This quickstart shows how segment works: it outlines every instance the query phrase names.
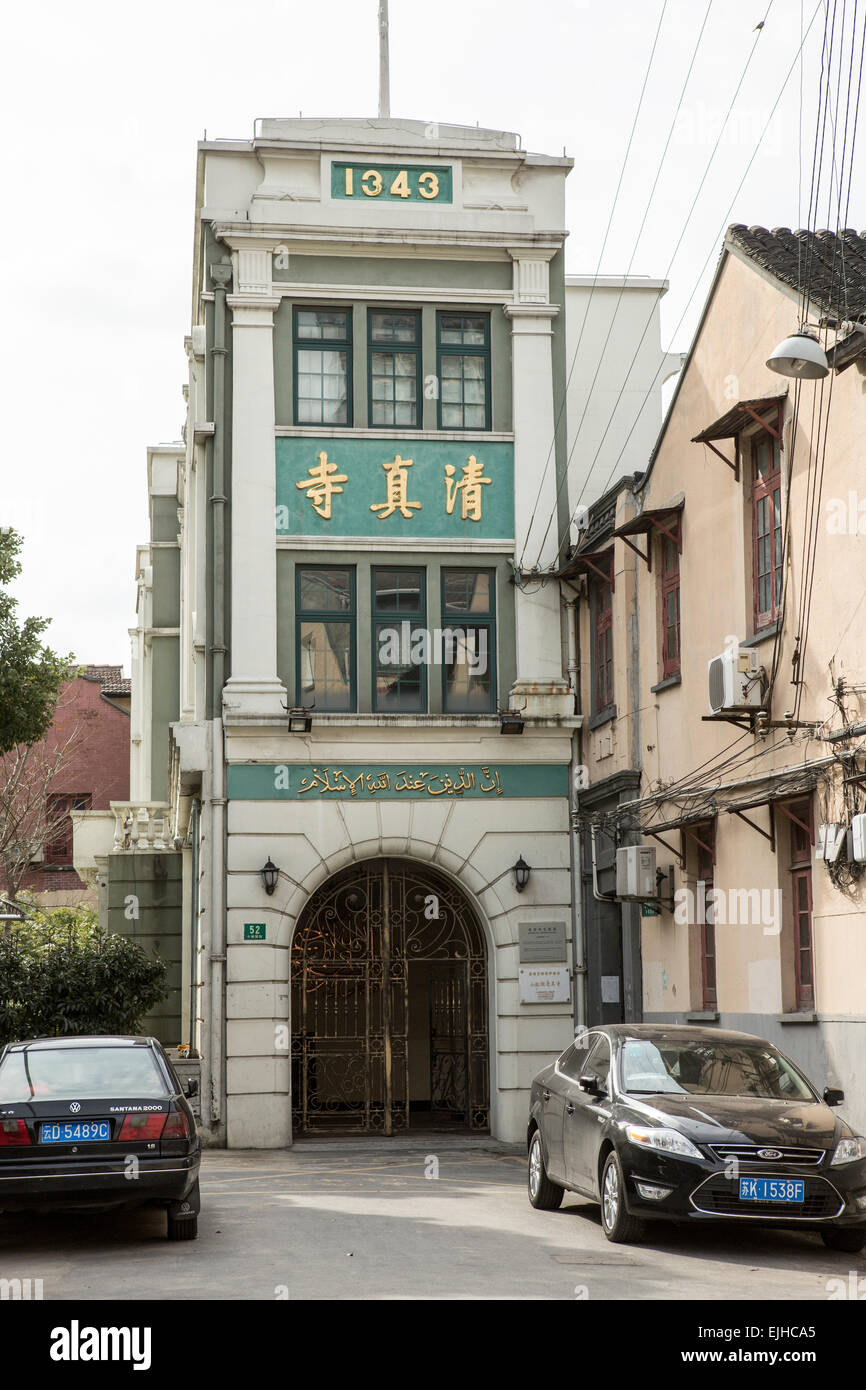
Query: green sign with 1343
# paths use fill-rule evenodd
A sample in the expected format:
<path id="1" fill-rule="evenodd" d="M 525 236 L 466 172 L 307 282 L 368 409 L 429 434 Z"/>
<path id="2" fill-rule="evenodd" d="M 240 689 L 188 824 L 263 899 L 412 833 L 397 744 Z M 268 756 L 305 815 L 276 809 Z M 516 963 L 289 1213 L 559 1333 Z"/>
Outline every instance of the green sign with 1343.
<path id="1" fill-rule="evenodd" d="M 366 165 L 334 162 L 331 167 L 331 194 L 334 199 L 351 200 L 362 202 L 386 202 L 451 203 L 453 199 L 452 167 L 447 166 Z"/>

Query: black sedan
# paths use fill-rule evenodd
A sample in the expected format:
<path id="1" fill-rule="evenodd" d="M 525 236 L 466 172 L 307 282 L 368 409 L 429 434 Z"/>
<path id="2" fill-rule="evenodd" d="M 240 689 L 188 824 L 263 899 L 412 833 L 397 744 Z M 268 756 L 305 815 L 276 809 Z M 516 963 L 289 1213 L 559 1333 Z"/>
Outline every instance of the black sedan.
<path id="1" fill-rule="evenodd" d="M 159 1206 L 167 1210 L 167 1235 L 171 1240 L 190 1240 L 198 1234 L 200 1142 L 190 1103 L 160 1043 L 152 1037 L 67 1037 L 18 1042 L 6 1046 L 0 1056 L 0 1211 Z"/>
<path id="2" fill-rule="evenodd" d="M 741 1222 L 818 1231 L 829 1248 L 855 1253 L 866 1243 L 866 1141 L 831 1110 L 845 1099 L 840 1089 L 827 1087 L 821 1097 L 797 1067 L 769 1042 L 747 1034 L 688 1026 L 623 1024 L 589 1029 L 532 1081 L 528 1133 L 530 1202 L 539 1209 L 557 1209 L 567 1189 L 601 1204 L 603 1233 L 613 1242 L 639 1241 L 650 1218 L 689 1222 Z"/>

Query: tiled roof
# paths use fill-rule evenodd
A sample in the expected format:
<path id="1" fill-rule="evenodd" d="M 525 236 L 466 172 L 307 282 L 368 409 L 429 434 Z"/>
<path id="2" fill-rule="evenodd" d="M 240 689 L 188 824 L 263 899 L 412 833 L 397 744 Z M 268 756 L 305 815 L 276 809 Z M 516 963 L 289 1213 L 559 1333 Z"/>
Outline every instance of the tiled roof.
<path id="1" fill-rule="evenodd" d="M 119 696 L 131 694 L 131 681 L 122 676 L 122 666 L 108 665 L 88 665 L 80 669 L 79 674 L 82 678 L 101 684 L 103 694 Z"/>
<path id="2" fill-rule="evenodd" d="M 808 285 L 811 301 L 832 319 L 866 322 L 866 235 L 847 228 L 839 234 L 825 230 L 812 232 L 781 227 L 770 230 L 762 227 L 734 224 L 728 228 L 728 239 L 747 256 L 781 282 L 798 291 Z"/>

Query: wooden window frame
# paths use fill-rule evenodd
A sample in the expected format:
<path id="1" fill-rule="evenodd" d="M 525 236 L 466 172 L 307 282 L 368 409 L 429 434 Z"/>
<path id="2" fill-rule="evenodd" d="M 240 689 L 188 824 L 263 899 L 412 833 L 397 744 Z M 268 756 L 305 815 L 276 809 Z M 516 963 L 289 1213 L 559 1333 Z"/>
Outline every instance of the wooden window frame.
<path id="1" fill-rule="evenodd" d="M 384 705 L 380 707 L 378 700 L 377 680 L 379 671 L 378 656 L 377 626 L 381 623 L 397 627 L 405 620 L 412 626 L 427 627 L 427 572 L 425 567 L 408 563 L 404 565 L 370 565 L 371 622 L 371 691 L 372 711 L 380 713 L 411 714 L 423 714 L 428 710 L 427 667 L 421 663 L 419 690 L 419 702 L 417 708 L 413 709 Z M 376 585 L 377 575 L 409 571 L 419 575 L 420 610 L 413 614 L 398 611 L 397 607 L 387 608 L 377 606 Z"/>
<path id="2" fill-rule="evenodd" d="M 423 428 L 422 349 L 422 319 L 420 310 L 377 306 L 367 310 L 367 359 L 368 427 L 372 429 L 417 430 Z M 399 353 L 415 356 L 415 424 L 410 425 L 399 423 L 388 424 L 374 421 L 374 405 L 384 403 L 374 401 L 373 392 L 373 353 L 394 356 Z M 376 341 L 373 336 L 373 326 L 375 315 L 399 314 L 415 321 L 415 341 L 410 344 L 392 343 Z M 396 418 L 396 396 L 393 404 Z"/>
<path id="3" fill-rule="evenodd" d="M 715 921 L 707 922 L 705 911 L 702 920 L 696 923 L 700 929 L 701 1005 L 703 1011 L 718 1012 L 717 959 Z M 698 823 L 691 827 L 696 858 L 696 883 L 704 882 L 704 903 L 714 888 L 714 876 L 716 852 L 716 821 Z M 709 967 L 712 961 L 712 973 Z"/>
<path id="4" fill-rule="evenodd" d="M 489 566 L 459 565 L 442 566 L 440 573 L 440 624 L 443 631 L 450 626 L 486 628 L 488 635 L 488 656 L 490 679 L 490 693 L 487 710 L 476 707 L 468 710 L 449 709 L 447 678 L 448 668 L 443 658 L 442 667 L 442 713 L 453 714 L 468 713 L 481 714 L 495 712 L 497 705 L 496 593 L 497 571 Z M 490 608 L 480 613 L 469 610 L 463 612 L 446 610 L 445 587 L 447 577 L 456 572 L 484 573 L 489 577 Z"/>
<path id="5" fill-rule="evenodd" d="M 678 514 L 672 529 L 674 540 L 664 534 L 660 534 L 659 583 L 659 593 L 661 636 L 661 676 L 663 680 L 681 673 L 681 575 L 680 571 L 681 527 L 681 518 Z M 677 651 L 672 655 L 669 650 L 668 643 L 667 603 L 672 594 L 676 596 L 676 625 Z"/>
<path id="6" fill-rule="evenodd" d="M 615 707 L 614 691 L 613 636 L 613 597 L 612 574 L 613 556 L 611 551 L 607 563 L 607 578 L 594 577 L 590 584 L 590 607 L 592 646 L 592 716 L 604 714 Z M 603 604 L 598 602 L 603 597 Z"/>
<path id="7" fill-rule="evenodd" d="M 43 850 L 43 861 L 46 865 L 73 868 L 73 834 L 71 816 L 73 810 L 91 809 L 92 797 L 90 793 L 49 793 L 46 799 L 46 820 L 49 824 L 57 819 L 60 814 L 66 815 L 62 826 L 57 826 L 51 839 L 46 841 Z"/>
<path id="8" fill-rule="evenodd" d="M 790 859 L 789 867 L 791 876 L 792 940 L 794 963 L 795 1010 L 805 1012 L 815 1009 L 815 965 L 813 924 L 812 847 L 814 841 L 812 797 L 807 800 L 788 803 Z M 799 906 L 799 886 L 805 882 L 807 901 L 806 911 L 808 940 L 805 948 L 801 943 L 801 912 Z M 810 983 L 803 983 L 803 953 L 808 954 Z M 806 844 L 796 844 L 795 840 L 801 828 L 799 822 L 809 826 L 808 834 L 804 833 Z M 797 820 L 789 820 L 792 815 Z"/>
<path id="9" fill-rule="evenodd" d="M 357 711 L 357 575 L 355 566 L 342 564 L 298 564 L 295 568 L 295 678 L 296 706 L 304 707 L 304 691 L 302 685 L 302 623 L 343 623 L 349 625 L 349 698 L 346 710 L 322 710 L 323 713 L 353 713 Z M 301 587 L 303 575 L 321 572 L 348 571 L 350 583 L 350 606 L 347 611 L 303 609 L 301 605 Z"/>
<path id="10" fill-rule="evenodd" d="M 488 432 L 492 429 L 491 334 L 491 316 L 488 310 L 439 310 L 436 315 L 437 373 L 438 386 L 437 413 L 438 430 L 460 429 L 470 432 Z M 443 395 L 442 385 L 443 379 L 442 367 L 443 359 L 448 356 L 481 357 L 485 364 L 485 422 L 483 426 L 468 426 L 464 423 L 460 426 L 443 426 L 442 419 Z M 444 318 L 482 318 L 484 322 L 485 345 L 442 344 L 442 323 Z M 461 410 L 465 418 L 466 401 L 461 397 Z"/>
<path id="11" fill-rule="evenodd" d="M 326 428 L 351 428 L 354 422 L 353 399 L 353 310 L 351 306 L 339 305 L 317 305 L 297 304 L 292 309 L 293 413 L 294 426 L 309 428 L 320 426 Z M 346 352 L 346 421 L 300 421 L 298 413 L 298 381 L 299 377 L 298 354 L 300 350 Z M 298 325 L 299 313 L 344 313 L 346 317 L 346 337 L 342 339 L 308 338 L 299 336 Z"/>
<path id="12" fill-rule="evenodd" d="M 776 623 L 781 615 L 781 592 L 783 579 L 781 563 L 781 553 L 783 545 L 781 449 L 778 436 L 781 432 L 781 415 L 772 423 L 773 429 L 766 427 L 758 430 L 748 437 L 751 465 L 752 602 L 754 632 L 758 632 Z M 770 607 L 762 610 L 760 603 L 760 587 L 762 576 L 759 561 L 760 541 L 769 540 L 769 567 Z M 766 441 L 773 452 L 774 465 L 771 471 L 762 477 L 758 476 L 757 452 L 758 446 Z M 759 510 L 765 501 L 769 528 L 759 534 L 758 525 Z M 779 562 L 776 561 L 775 548 L 778 532 Z"/>

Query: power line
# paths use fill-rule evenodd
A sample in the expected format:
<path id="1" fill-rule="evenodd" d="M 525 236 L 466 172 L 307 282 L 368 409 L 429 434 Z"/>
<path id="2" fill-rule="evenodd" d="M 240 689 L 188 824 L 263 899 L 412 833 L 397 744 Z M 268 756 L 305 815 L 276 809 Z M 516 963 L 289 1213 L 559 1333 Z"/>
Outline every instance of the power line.
<path id="1" fill-rule="evenodd" d="M 553 434 L 539 483 L 520 559 L 521 564 L 553 456 L 561 418 L 566 407 L 568 390 L 576 364 L 589 312 L 599 276 L 601 265 L 623 182 L 626 169 L 663 22 L 669 0 L 663 0 L 657 27 L 651 48 L 613 200 L 580 329 L 554 424 Z"/>
<path id="2" fill-rule="evenodd" d="M 683 322 L 700 287 L 719 240 L 726 230 L 729 216 L 761 147 L 766 133 L 784 94 L 800 53 L 807 40 L 824 0 L 819 0 L 797 52 L 789 68 L 738 185 L 733 194 L 719 231 L 714 238 L 694 286 L 672 335 L 673 341 Z M 657 368 L 649 385 L 631 428 L 599 494 L 604 495 L 620 463 L 648 398 L 654 389 L 664 365 L 662 360 Z M 611 422 L 654 314 L 653 306 L 628 368 L 611 416 Z M 591 476 L 601 448 L 600 444 L 588 473 L 574 510 L 579 506 Z M 682 239 L 682 234 L 674 253 L 674 256 Z"/>

